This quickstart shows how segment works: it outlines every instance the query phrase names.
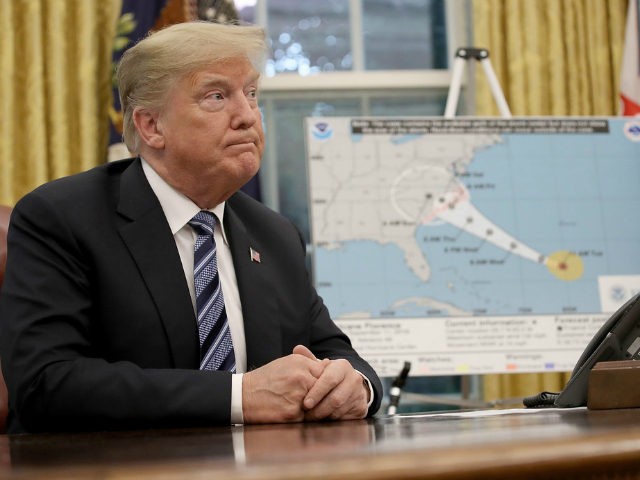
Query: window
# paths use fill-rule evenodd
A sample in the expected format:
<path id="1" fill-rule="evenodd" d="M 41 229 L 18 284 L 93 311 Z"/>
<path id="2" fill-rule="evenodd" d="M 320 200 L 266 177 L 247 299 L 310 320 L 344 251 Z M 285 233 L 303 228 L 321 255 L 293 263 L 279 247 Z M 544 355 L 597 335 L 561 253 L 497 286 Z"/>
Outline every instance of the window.
<path id="1" fill-rule="evenodd" d="M 268 64 L 267 75 L 272 76 L 282 73 L 294 72 L 302 76 L 313 75 L 321 72 L 352 71 L 447 69 L 447 30 L 444 0 L 316 0 L 312 2 L 302 2 L 294 0 L 268 0 L 260 2 L 237 1 L 241 20 L 266 25 L 272 51 L 272 57 Z"/>

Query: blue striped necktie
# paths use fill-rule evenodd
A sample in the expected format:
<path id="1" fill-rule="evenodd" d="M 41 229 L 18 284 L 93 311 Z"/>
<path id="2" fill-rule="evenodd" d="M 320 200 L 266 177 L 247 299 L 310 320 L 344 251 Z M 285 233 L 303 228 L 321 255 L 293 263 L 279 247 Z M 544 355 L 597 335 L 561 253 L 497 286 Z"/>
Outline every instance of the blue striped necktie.
<path id="1" fill-rule="evenodd" d="M 235 372 L 235 359 L 232 342 L 217 265 L 216 246 L 213 234 L 217 219 L 213 213 L 206 211 L 201 211 L 193 217 L 189 223 L 197 234 L 194 250 L 194 279 L 200 348 L 200 370 L 223 370 Z"/>

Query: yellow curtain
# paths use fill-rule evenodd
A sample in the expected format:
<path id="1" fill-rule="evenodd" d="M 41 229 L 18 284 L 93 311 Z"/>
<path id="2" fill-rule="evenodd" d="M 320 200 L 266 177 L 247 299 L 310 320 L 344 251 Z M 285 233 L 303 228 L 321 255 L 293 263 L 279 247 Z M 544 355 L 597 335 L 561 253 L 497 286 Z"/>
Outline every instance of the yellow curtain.
<path id="1" fill-rule="evenodd" d="M 491 61 L 513 115 L 563 116 L 584 115 L 615 115 L 619 107 L 617 98 L 627 4 L 626 0 L 473 0 L 473 45 L 489 49 Z M 544 390 L 560 392 L 568 379 L 568 373 L 546 373 L 542 374 L 520 374 L 486 375 L 483 379 L 484 398 L 490 400 L 531 395 Z M 484 75 L 477 74 L 475 114 L 479 116 L 491 116 L 499 114 Z"/>
<path id="2" fill-rule="evenodd" d="M 473 0 L 473 46 L 487 48 L 490 52 L 491 60 L 513 115 L 615 115 L 618 108 L 617 98 L 627 4 L 627 0 Z M 498 113 L 484 76 L 478 75 L 476 86 L 476 115 L 498 115 Z"/>
<path id="3" fill-rule="evenodd" d="M 111 102 L 111 55 L 116 23 L 121 7 L 121 0 L 0 0 L 0 162 L 0 203 L 12 205 L 24 194 L 48 180 L 87 169 L 105 161 L 108 141 L 108 109 Z"/>

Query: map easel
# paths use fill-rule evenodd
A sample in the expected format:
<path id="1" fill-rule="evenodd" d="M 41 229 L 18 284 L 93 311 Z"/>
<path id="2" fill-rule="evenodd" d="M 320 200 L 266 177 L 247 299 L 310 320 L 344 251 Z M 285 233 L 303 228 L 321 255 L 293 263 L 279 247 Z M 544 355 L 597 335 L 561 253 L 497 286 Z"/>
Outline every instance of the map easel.
<path id="1" fill-rule="evenodd" d="M 462 47 L 457 49 L 453 66 L 452 79 L 445 108 L 444 118 L 453 118 L 455 115 L 459 97 L 464 69 L 466 62 L 471 59 L 477 60 L 482 66 L 495 101 L 501 115 L 505 118 L 511 118 L 511 113 L 489 58 L 489 51 L 481 48 Z"/>

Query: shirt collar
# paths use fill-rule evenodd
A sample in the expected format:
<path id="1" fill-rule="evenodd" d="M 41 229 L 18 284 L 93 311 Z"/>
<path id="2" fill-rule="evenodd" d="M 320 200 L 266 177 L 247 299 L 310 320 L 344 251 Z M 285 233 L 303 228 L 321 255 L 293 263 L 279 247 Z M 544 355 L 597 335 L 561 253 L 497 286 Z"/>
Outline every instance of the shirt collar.
<path id="1" fill-rule="evenodd" d="M 159 201 L 169 224 L 173 236 L 188 223 L 201 209 L 192 201 L 188 197 L 176 190 L 170 185 L 141 157 L 143 171 L 152 189 Z M 208 210 L 216 215 L 223 238 L 224 242 L 228 245 L 227 239 L 224 227 L 224 219 L 225 201 Z"/>

